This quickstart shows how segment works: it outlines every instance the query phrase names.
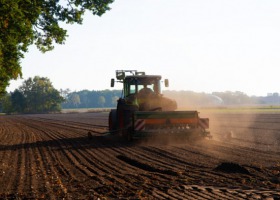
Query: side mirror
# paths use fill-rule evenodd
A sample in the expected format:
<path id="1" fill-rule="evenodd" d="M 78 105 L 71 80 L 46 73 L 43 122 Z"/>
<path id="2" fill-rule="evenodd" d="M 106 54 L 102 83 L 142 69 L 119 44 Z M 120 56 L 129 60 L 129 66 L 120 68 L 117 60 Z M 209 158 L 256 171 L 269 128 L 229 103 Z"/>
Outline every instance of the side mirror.
<path id="1" fill-rule="evenodd" d="M 169 80 L 167 79 L 164 80 L 165 87 L 169 87 Z"/>
<path id="2" fill-rule="evenodd" d="M 114 87 L 115 82 L 113 78 L 111 80 L 111 87 Z"/>

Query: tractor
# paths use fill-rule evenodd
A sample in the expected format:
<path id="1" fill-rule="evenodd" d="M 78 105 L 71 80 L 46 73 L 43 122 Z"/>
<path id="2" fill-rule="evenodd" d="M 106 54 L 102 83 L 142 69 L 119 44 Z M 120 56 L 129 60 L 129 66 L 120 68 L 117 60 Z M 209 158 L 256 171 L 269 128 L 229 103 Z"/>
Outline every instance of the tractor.
<path id="1" fill-rule="evenodd" d="M 199 137 L 211 137 L 208 130 L 209 126 L 209 118 L 200 118 L 198 111 L 176 111 L 177 107 L 176 101 L 163 96 L 161 92 L 161 85 L 163 81 L 166 88 L 170 85 L 168 79 L 162 80 L 160 75 L 146 75 L 145 72 L 139 72 L 136 70 L 116 70 L 116 80 L 111 78 L 111 87 L 114 87 L 115 83 L 119 82 L 123 84 L 122 96 L 117 100 L 117 108 L 110 111 L 109 116 L 109 130 L 111 134 L 117 134 L 126 139 L 129 140 L 157 135 L 168 135 L 172 137 L 176 135 L 182 135 L 188 137 L 192 136 Z"/>

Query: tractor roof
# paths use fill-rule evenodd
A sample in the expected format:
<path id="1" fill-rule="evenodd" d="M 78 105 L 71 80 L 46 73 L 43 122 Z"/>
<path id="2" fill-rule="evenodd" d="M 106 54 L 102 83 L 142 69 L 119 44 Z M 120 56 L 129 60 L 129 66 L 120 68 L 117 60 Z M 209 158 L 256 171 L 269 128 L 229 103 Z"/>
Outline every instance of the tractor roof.
<path id="1" fill-rule="evenodd" d="M 130 79 L 151 79 L 149 80 L 157 79 L 161 79 L 161 76 L 159 75 L 130 75 L 128 76 L 127 77 L 126 75 L 125 80 Z"/>
<path id="2" fill-rule="evenodd" d="M 141 85 L 142 84 L 153 84 L 161 80 L 161 76 L 159 75 L 133 75 L 125 77 L 124 82 L 126 83 L 133 84 L 131 83 L 136 83 Z"/>

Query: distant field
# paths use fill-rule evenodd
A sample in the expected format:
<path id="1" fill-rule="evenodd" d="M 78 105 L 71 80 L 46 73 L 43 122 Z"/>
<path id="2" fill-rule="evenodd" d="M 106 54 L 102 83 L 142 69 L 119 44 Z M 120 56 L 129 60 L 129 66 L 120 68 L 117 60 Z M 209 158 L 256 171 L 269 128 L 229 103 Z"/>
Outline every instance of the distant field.
<path id="1" fill-rule="evenodd" d="M 74 109 L 63 109 L 62 108 L 61 113 L 65 114 L 70 113 L 84 113 L 99 112 L 109 112 L 111 108 L 78 108 Z M 5 115 L 5 113 L 1 113 L 0 111 L 0 115 Z"/>
<path id="2" fill-rule="evenodd" d="M 225 106 L 223 107 L 190 107 L 180 108 L 177 110 L 195 110 L 203 112 L 208 112 L 229 113 L 233 113 L 238 112 L 236 113 L 245 112 L 265 112 L 274 113 L 272 112 L 279 113 L 280 111 L 280 106 L 242 106 L 238 107 L 232 106 Z M 62 108 L 61 113 L 72 113 L 99 112 L 108 112 L 113 108 L 77 108 L 73 109 L 63 109 Z M 1 113 L 0 111 L 0 115 L 5 115 L 5 113 Z"/>
<path id="3" fill-rule="evenodd" d="M 195 110 L 208 112 L 229 113 L 238 113 L 247 112 L 245 113 L 252 112 L 261 112 L 261 113 L 265 112 L 274 113 L 272 112 L 279 113 L 280 111 L 280 106 L 242 106 L 238 107 L 232 106 L 225 106 L 223 107 L 210 107 L 192 108 L 181 108 L 178 110 Z"/>
<path id="4" fill-rule="evenodd" d="M 111 108 L 78 108 L 74 109 L 62 109 L 62 111 L 60 112 L 65 113 L 77 113 L 92 112 L 106 112 L 110 111 Z"/>

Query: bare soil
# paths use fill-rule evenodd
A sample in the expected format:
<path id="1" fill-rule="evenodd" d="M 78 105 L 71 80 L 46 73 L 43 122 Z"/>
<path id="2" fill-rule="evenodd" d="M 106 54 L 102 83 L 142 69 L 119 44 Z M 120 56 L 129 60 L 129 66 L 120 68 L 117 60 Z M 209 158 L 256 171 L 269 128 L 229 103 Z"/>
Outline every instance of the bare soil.
<path id="1" fill-rule="evenodd" d="M 209 113 L 212 138 L 199 141 L 186 141 L 180 140 L 162 141 L 158 138 L 152 141 L 141 141 L 127 142 L 106 133 L 107 129 L 108 113 L 78 113 L 72 114 L 26 115 L 0 116 L 0 199 L 159 199 L 280 199 L 280 114 L 213 114 Z M 93 134 L 92 138 L 88 139 L 88 132 Z"/>

